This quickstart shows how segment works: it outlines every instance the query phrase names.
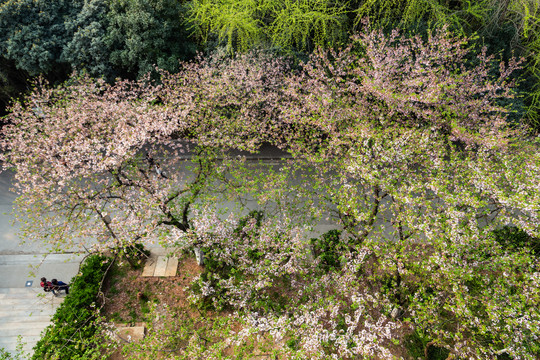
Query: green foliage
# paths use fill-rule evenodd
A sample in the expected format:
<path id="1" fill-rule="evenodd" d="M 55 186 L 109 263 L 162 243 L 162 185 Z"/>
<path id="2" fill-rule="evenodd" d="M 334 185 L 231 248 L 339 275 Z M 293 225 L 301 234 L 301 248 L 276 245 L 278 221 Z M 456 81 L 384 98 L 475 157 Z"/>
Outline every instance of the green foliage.
<path id="1" fill-rule="evenodd" d="M 17 343 L 16 348 L 14 353 L 11 353 L 6 350 L 5 349 L 0 347 L 0 360 L 23 360 L 28 359 L 29 355 L 29 354 L 25 353 L 23 349 L 24 344 L 23 342 L 23 338 L 20 334 L 17 338 Z"/>
<path id="2" fill-rule="evenodd" d="M 227 291 L 220 286 L 220 277 L 215 273 L 205 271 L 198 280 L 191 284 L 191 289 L 193 293 L 199 296 L 199 298 L 194 305 L 199 309 L 207 311 L 210 310 L 220 311 L 226 309 L 228 306 Z M 203 289 L 208 285 L 212 287 L 212 292 L 207 294 Z M 234 271 L 228 273 L 225 279 L 228 279 L 236 273 Z"/>
<path id="3" fill-rule="evenodd" d="M 383 26 L 399 26 L 405 28 L 415 27 L 424 23 L 427 23 L 429 27 L 436 27 L 449 26 L 451 30 L 457 31 L 464 35 L 469 34 L 480 26 L 489 13 L 492 0 L 458 1 L 424 0 L 366 0 L 357 8 L 357 23 L 364 18 L 369 18 L 374 25 Z"/>
<path id="4" fill-rule="evenodd" d="M 154 65 L 170 71 L 178 69 L 180 60 L 188 59 L 194 55 L 196 48 L 195 44 L 189 40 L 188 36 L 183 26 L 183 17 L 186 9 L 178 0 L 115 0 L 110 2 L 109 12 L 107 16 L 108 23 L 106 41 L 111 52 L 109 61 L 123 71 L 141 76 L 154 69 Z"/>
<path id="5" fill-rule="evenodd" d="M 104 0 L 78 1 L 9 0 L 0 5 L 0 27 L 5 30 L 0 35 L 0 48 L 6 58 L 15 61 L 17 68 L 27 71 L 31 76 L 57 71 L 60 64 L 64 72 L 68 72 L 72 69 L 85 69 L 95 76 L 108 78 L 117 74 L 127 75 L 131 74 L 141 75 L 153 69 L 153 65 L 169 70 L 178 69 L 178 61 L 193 56 L 195 49 L 194 44 L 187 40 L 188 36 L 183 26 L 183 15 L 186 9 L 177 0 L 144 0 L 130 1 L 118 0 L 112 1 Z"/>
<path id="6" fill-rule="evenodd" d="M 208 41 L 211 35 L 216 36 L 221 40 L 226 42 L 229 49 L 238 48 L 244 50 L 251 48 L 259 44 L 264 40 L 264 36 L 260 22 L 257 16 L 259 9 L 259 5 L 257 0 L 246 0 L 242 1 L 226 0 L 217 1 L 207 0 L 194 0 L 191 5 L 189 15 L 189 21 L 193 24 L 196 34 L 201 37 L 204 42 Z"/>
<path id="7" fill-rule="evenodd" d="M 191 289 L 195 295 L 202 295 L 196 305 L 199 309 L 206 310 L 221 310 L 227 307 L 227 295 L 225 289 L 222 289 L 220 285 L 220 279 L 228 280 L 232 277 L 240 276 L 232 266 L 210 255 L 210 249 L 203 249 L 204 255 L 204 270 L 199 279 L 191 284 Z M 205 294 L 204 290 L 205 286 L 210 286 L 214 290 L 209 294 Z M 219 247 L 217 243 L 215 247 Z M 216 252 L 216 248 L 212 249 Z"/>
<path id="8" fill-rule="evenodd" d="M 178 70 L 179 61 L 191 58 L 195 53 L 197 46 L 189 37 L 184 25 L 185 5 L 176 0 L 138 0 L 134 1 L 114 0 L 77 0 L 73 1 L 61 0 L 56 1 L 36 0 L 9 0 L 0 2 L 0 49 L 2 53 L 0 60 L 0 100 L 4 107 L 9 103 L 9 99 L 25 89 L 28 76 L 44 75 L 54 82 L 64 81 L 72 70 L 88 72 L 91 76 L 104 78 L 110 81 L 117 77 L 135 78 L 154 70 L 154 65 L 171 71 Z"/>
<path id="9" fill-rule="evenodd" d="M 298 350 L 298 347 L 300 342 L 300 338 L 296 337 L 294 337 L 286 341 L 286 344 L 288 348 L 294 351 Z"/>
<path id="10" fill-rule="evenodd" d="M 9 360 L 13 359 L 12 355 L 3 348 L 0 348 L 0 359 L 3 360 Z"/>
<path id="11" fill-rule="evenodd" d="M 110 54 L 110 50 L 105 40 L 108 32 L 108 24 L 104 14 L 108 12 L 108 0 L 91 0 L 85 2 L 81 10 L 75 17 L 67 18 L 65 25 L 66 31 L 72 36 L 62 50 L 61 60 L 69 64 L 74 69 L 80 70 L 85 69 L 90 75 L 98 77 L 112 78 L 115 74 L 113 67 L 109 60 Z"/>
<path id="12" fill-rule="evenodd" d="M 205 258 L 204 263 L 205 267 L 203 275 L 207 273 L 214 273 L 226 279 L 230 276 L 233 267 L 211 255 L 213 253 L 217 253 L 220 251 L 213 247 L 212 249 L 208 248 L 202 249 L 204 250 Z M 255 210 L 249 212 L 246 216 L 240 219 L 236 228 L 234 229 L 233 234 L 239 237 L 256 236 L 256 234 L 246 232 L 245 228 L 251 220 L 255 220 L 255 229 L 259 228 L 264 216 L 264 212 Z M 256 250 L 252 252 L 252 257 L 257 257 Z M 214 245 L 218 247 L 219 243 Z"/>
<path id="13" fill-rule="evenodd" d="M 327 271 L 340 268 L 341 266 L 341 252 L 343 245 L 341 239 L 340 240 L 341 231 L 337 230 L 330 230 L 322 235 L 320 238 L 311 238 L 311 244 L 314 249 L 315 256 L 319 258 L 320 262 L 319 266 L 323 269 Z"/>
<path id="14" fill-rule="evenodd" d="M 24 70 L 32 76 L 53 71 L 57 73 L 62 70 L 59 64 L 60 54 L 72 35 L 66 30 L 64 19 L 75 17 L 80 10 L 84 2 L 80 0 L 74 1 L 60 0 L 56 1 L 38 0 L 9 0 L 0 5 L 0 27 L 2 31 L 0 35 L 0 46 L 3 56 L 14 61 L 18 69 Z"/>
<path id="15" fill-rule="evenodd" d="M 540 257 L 540 239 L 532 237 L 522 230 L 516 227 L 510 226 L 506 226 L 502 228 L 494 231 L 495 240 L 505 249 L 512 251 L 517 251 L 524 250 L 533 254 Z"/>
<path id="16" fill-rule="evenodd" d="M 431 339 L 428 338 L 424 333 L 417 329 L 416 328 L 414 332 L 406 336 L 404 340 L 405 347 L 410 357 L 414 359 L 437 360 L 444 360 L 448 358 L 449 352 L 447 349 L 435 346 L 431 343 Z"/>
<path id="17" fill-rule="evenodd" d="M 255 227 L 258 228 L 261 226 L 262 221 L 264 217 L 264 212 L 259 210 L 252 210 L 244 217 L 240 219 L 237 226 L 234 230 L 233 233 L 237 236 L 242 237 L 247 235 L 244 231 L 244 229 L 250 220 L 255 220 Z"/>
<path id="18" fill-rule="evenodd" d="M 286 49 L 290 49 L 294 48 L 303 50 L 310 49 L 318 46 L 323 47 L 331 45 L 337 45 L 344 40 L 344 35 L 346 31 L 347 18 L 345 17 L 346 9 L 344 5 L 336 5 L 336 3 L 326 0 L 287 0 L 282 2 L 282 7 L 274 10 L 274 19 L 269 28 L 269 34 L 272 40 L 273 45 Z"/>
<path id="19" fill-rule="evenodd" d="M 70 288 L 70 293 L 59 307 L 52 319 L 52 324 L 45 331 L 42 337 L 35 346 L 32 359 L 101 359 L 102 354 L 100 348 L 101 339 L 96 339 L 97 326 L 95 322 L 97 314 L 96 299 L 103 279 L 111 260 L 101 255 L 92 255 L 86 259 L 81 267 L 80 272 L 74 279 Z"/>
<path id="20" fill-rule="evenodd" d="M 232 278 L 236 281 L 241 281 L 243 274 L 234 265 L 221 260 L 217 255 L 222 251 L 217 243 L 210 248 L 208 247 L 203 249 L 204 255 L 204 270 L 197 282 L 192 283 L 192 290 L 195 294 L 199 295 L 203 294 L 202 299 L 197 305 L 200 309 L 209 310 L 220 310 L 226 308 L 228 303 L 226 290 L 220 286 L 221 280 L 227 281 Z M 233 232 L 234 235 L 239 238 L 253 237 L 257 236 L 257 230 L 261 225 L 265 212 L 253 210 L 239 220 L 237 225 Z M 279 300 L 279 294 L 276 294 L 275 299 L 266 298 L 257 300 L 260 306 L 265 307 L 280 307 Z M 248 251 L 248 257 L 253 261 L 257 261 L 263 254 L 256 249 L 252 249 Z M 211 294 L 205 296 L 203 289 L 207 285 L 211 286 L 213 290 Z M 255 232 L 247 231 L 247 227 L 251 221 L 255 221 L 254 228 Z"/>
<path id="21" fill-rule="evenodd" d="M 230 51 L 236 49 L 242 51 L 261 46 L 277 47 L 287 51 L 294 50 L 310 50 L 317 46 L 327 46 L 340 43 L 346 36 L 347 30 L 347 8 L 344 4 L 326 0 L 287 0 L 283 1 L 269 0 L 244 0 L 240 1 L 224 0 L 194 0 L 190 9 L 189 19 L 198 35 L 206 42 L 214 37 L 225 43 Z"/>

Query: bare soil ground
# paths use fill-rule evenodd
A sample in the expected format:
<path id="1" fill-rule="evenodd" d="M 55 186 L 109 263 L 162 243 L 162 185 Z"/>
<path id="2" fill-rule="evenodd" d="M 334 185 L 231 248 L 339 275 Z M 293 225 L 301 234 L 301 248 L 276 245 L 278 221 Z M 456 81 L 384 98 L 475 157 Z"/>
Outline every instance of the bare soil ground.
<path id="1" fill-rule="evenodd" d="M 141 277 L 142 269 L 131 269 L 127 263 L 117 265 L 104 286 L 105 302 L 101 313 L 109 322 L 130 326 L 145 325 L 152 306 L 175 313 L 178 321 L 185 320 L 195 322 L 191 329 L 196 331 L 202 328 L 211 328 L 225 317 L 232 315 L 232 313 L 225 311 L 219 313 L 204 312 L 204 316 L 188 301 L 190 283 L 203 272 L 203 268 L 197 265 L 196 261 L 191 256 L 180 258 L 176 277 Z M 257 341 L 242 345 L 244 349 L 240 357 L 234 354 L 237 349 L 229 346 L 224 347 L 221 351 L 223 358 L 286 359 L 286 355 L 270 355 L 274 346 L 266 340 L 260 339 L 262 347 L 258 346 Z M 410 358 L 403 343 L 395 344 L 388 342 L 388 346 L 398 358 L 406 359 Z M 146 357 L 123 355 L 119 349 L 107 358 L 113 360 L 141 359 Z M 229 324 L 231 331 L 238 332 L 242 328 L 236 320 L 232 320 Z M 172 354 L 157 353 L 159 354 L 151 359 L 168 359 Z M 184 346 L 187 342 L 183 340 L 176 343 Z M 212 339 L 210 339 L 208 345 L 212 345 Z"/>
<path id="2" fill-rule="evenodd" d="M 102 315 L 115 322 L 134 323 L 140 321 L 148 310 L 148 303 L 153 303 L 165 305 L 172 309 L 180 308 L 189 309 L 187 299 L 186 288 L 188 288 L 193 278 L 199 275 L 202 271 L 202 267 L 198 266 L 195 260 L 188 256 L 179 260 L 177 276 L 171 277 L 140 277 L 142 269 L 130 269 L 128 264 L 124 264 L 117 267 L 113 275 L 104 288 L 105 298 L 105 304 L 102 311 Z"/>

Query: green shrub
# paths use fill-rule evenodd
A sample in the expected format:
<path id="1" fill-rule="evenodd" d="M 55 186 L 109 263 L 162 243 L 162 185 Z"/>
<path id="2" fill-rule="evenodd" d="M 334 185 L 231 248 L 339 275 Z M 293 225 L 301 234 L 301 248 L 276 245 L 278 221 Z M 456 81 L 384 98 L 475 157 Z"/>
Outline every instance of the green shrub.
<path id="1" fill-rule="evenodd" d="M 447 349 L 435 346 L 436 345 L 428 344 L 432 341 L 428 337 L 417 329 L 412 333 L 405 337 L 405 346 L 410 357 L 414 359 L 437 360 L 444 360 L 448 358 L 449 352 Z"/>
<path id="2" fill-rule="evenodd" d="M 264 212 L 262 211 L 252 210 L 244 217 L 240 219 L 237 226 L 234 230 L 233 233 L 238 236 L 243 236 L 246 234 L 243 235 L 243 231 L 245 227 L 251 219 L 255 219 L 256 223 L 256 228 L 260 227 L 262 220 L 264 217 Z"/>
<path id="3" fill-rule="evenodd" d="M 340 239 L 341 231 L 337 230 L 330 230 L 322 235 L 320 238 L 311 238 L 311 244 L 314 249 L 315 256 L 320 259 L 320 267 L 325 271 L 341 268 L 341 252 L 342 244 Z"/>
<path id="4" fill-rule="evenodd" d="M 52 324 L 45 331 L 43 335 L 34 348 L 34 353 L 32 359 L 101 359 L 103 354 L 101 348 L 103 340 L 96 338 L 97 328 L 96 322 L 97 312 L 96 299 L 103 279 L 111 260 L 101 255 L 92 255 L 86 259 L 81 267 L 80 272 L 74 279 L 71 285 L 69 294 L 58 308 L 52 319 Z"/>
<path id="5" fill-rule="evenodd" d="M 532 237 L 522 230 L 516 227 L 510 226 L 506 226 L 493 232 L 495 239 L 504 249 L 512 251 L 518 251 L 524 249 L 527 251 L 531 251 L 533 255 L 540 256 L 540 239 Z"/>
<path id="6" fill-rule="evenodd" d="M 300 342 L 300 338 L 298 337 L 294 337 L 286 341 L 286 344 L 288 348 L 294 351 L 298 350 Z"/>
<path id="7" fill-rule="evenodd" d="M 220 261 L 212 256 L 212 253 L 220 253 L 219 244 L 215 244 L 210 248 L 205 248 L 203 249 L 205 256 L 205 266 L 204 273 L 218 273 L 222 279 L 228 279 L 233 268 L 229 265 Z M 251 211 L 244 217 L 240 219 L 237 226 L 232 233 L 237 237 L 242 238 L 257 236 L 257 229 L 255 233 L 249 233 L 245 232 L 245 227 L 251 219 L 255 219 L 255 229 L 259 228 L 262 222 L 264 215 L 264 211 Z M 258 249 L 251 249 L 247 251 L 250 258 L 255 261 L 262 256 Z"/>
<path id="8" fill-rule="evenodd" d="M 234 231 L 235 235 L 243 238 L 247 236 L 257 236 L 257 233 L 253 234 L 249 234 L 245 233 L 244 229 L 250 220 L 253 219 L 255 220 L 255 228 L 257 229 L 261 226 L 262 220 L 264 216 L 264 211 L 259 211 L 253 210 L 246 216 L 240 220 L 237 226 Z M 258 261 L 264 254 L 258 249 L 249 249 L 247 252 L 249 258 L 253 261 Z"/>
<path id="9" fill-rule="evenodd" d="M 184 15 L 187 11 L 186 7 L 182 2 L 174 0 L 110 0 L 108 4 L 108 11 L 105 17 L 106 29 L 102 41 L 106 44 L 109 57 L 108 61 L 121 71 L 119 75 L 123 76 L 130 75 L 143 76 L 148 72 L 154 70 L 154 65 L 169 71 L 177 71 L 179 67 L 179 60 L 186 60 L 192 58 L 197 50 L 197 46 L 191 39 L 184 25 Z"/>

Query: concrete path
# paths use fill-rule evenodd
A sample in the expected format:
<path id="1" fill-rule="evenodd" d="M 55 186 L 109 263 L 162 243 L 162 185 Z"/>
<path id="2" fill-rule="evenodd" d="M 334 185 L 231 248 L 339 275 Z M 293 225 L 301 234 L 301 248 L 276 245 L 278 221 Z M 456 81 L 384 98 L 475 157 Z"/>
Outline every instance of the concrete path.
<path id="1" fill-rule="evenodd" d="M 30 353 L 40 337 L 41 332 L 50 324 L 50 319 L 65 297 L 63 292 L 57 298 L 51 293 L 45 293 L 40 286 L 40 278 L 44 276 L 49 279 L 56 278 L 65 282 L 71 282 L 72 277 L 76 275 L 79 269 L 79 265 L 84 257 L 80 255 L 68 254 L 19 255 L 11 254 L 9 255 L 0 255 L 0 347 L 11 353 L 15 353 L 19 336 L 21 336 L 25 352 Z"/>

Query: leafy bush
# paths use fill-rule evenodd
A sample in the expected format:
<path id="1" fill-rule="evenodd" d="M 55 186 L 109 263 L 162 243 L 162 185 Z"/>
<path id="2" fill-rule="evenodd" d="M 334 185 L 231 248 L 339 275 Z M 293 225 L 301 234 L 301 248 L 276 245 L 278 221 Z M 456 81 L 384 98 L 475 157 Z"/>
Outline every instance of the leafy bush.
<path id="1" fill-rule="evenodd" d="M 298 337 L 294 337 L 286 341 L 286 346 L 292 350 L 298 350 L 300 341 L 300 338 Z"/>
<path id="2" fill-rule="evenodd" d="M 72 36 L 66 29 L 64 19 L 74 17 L 80 11 L 82 2 L 74 1 L 18 0 L 20 1 L 3 1 L 0 10 L 0 26 L 3 30 L 0 36 L 0 48 L 2 52 L 2 56 L 15 62 L 17 68 L 25 71 L 32 76 L 49 72 L 62 72 L 62 67 L 59 58 L 63 48 Z"/>
<path id="3" fill-rule="evenodd" d="M 255 224 L 256 228 L 260 227 L 262 220 L 264 216 L 264 212 L 262 211 L 252 210 L 244 217 L 239 220 L 238 224 L 233 233 L 238 236 L 242 236 L 245 227 L 251 219 L 254 219 L 256 223 Z"/>
<path id="4" fill-rule="evenodd" d="M 320 259 L 320 267 L 325 270 L 337 269 L 341 267 L 340 252 L 342 245 L 340 238 L 341 231 L 337 230 L 330 230 L 322 235 L 320 238 L 311 238 L 311 244 L 314 249 L 315 256 Z"/>
<path id="5" fill-rule="evenodd" d="M 436 345 L 431 344 L 431 340 L 424 334 L 417 329 L 415 331 L 405 337 L 405 347 L 407 351 L 411 358 L 415 359 L 436 360 L 443 360 L 448 358 L 449 352 L 447 349 L 435 346 Z"/>
<path id="6" fill-rule="evenodd" d="M 516 227 L 510 226 L 506 226 L 493 232 L 496 241 L 504 248 L 511 251 L 518 251 L 522 249 L 529 251 L 536 256 L 540 256 L 540 239 L 532 237 L 522 230 Z"/>
<path id="7" fill-rule="evenodd" d="M 96 300 L 101 284 L 111 260 L 101 255 L 92 255 L 86 259 L 81 267 L 80 272 L 74 279 L 71 285 L 70 292 L 57 310 L 52 319 L 52 324 L 45 331 L 43 335 L 34 348 L 34 353 L 32 359 L 102 359 L 101 346 L 101 339 L 96 338 L 97 330 L 96 320 L 97 314 Z"/>
<path id="8" fill-rule="evenodd" d="M 69 39 L 62 49 L 61 60 L 66 63 L 70 64 L 71 68 L 79 70 L 85 69 L 90 75 L 110 79 L 114 78 L 116 71 L 110 61 L 110 50 L 106 42 L 108 22 L 104 15 L 109 11 L 108 0 L 90 0 L 85 1 L 77 15 L 67 18 L 64 23 L 67 33 L 70 34 Z"/>
<path id="9" fill-rule="evenodd" d="M 107 27 L 104 41 L 109 48 L 110 56 L 109 61 L 119 69 L 127 72 L 127 74 L 141 76 L 154 69 L 155 64 L 162 69 L 173 71 L 178 70 L 180 60 L 185 60 L 194 56 L 197 46 L 190 39 L 183 25 L 183 15 L 186 11 L 181 2 L 174 0 L 115 0 L 109 2 L 109 7 L 107 15 Z"/>
<path id="10" fill-rule="evenodd" d="M 235 230 L 234 229 L 234 234 L 239 237 L 244 238 L 248 236 L 257 236 L 257 230 L 260 226 L 264 215 L 264 211 L 257 211 L 253 210 L 246 216 L 240 220 Z M 247 251 L 249 258 L 253 261 L 258 261 L 264 254 L 258 249 L 254 248 Z M 247 234 L 244 230 L 249 221 L 253 220 L 251 219 L 255 220 L 255 234 Z"/>
<path id="11" fill-rule="evenodd" d="M 43 75 L 54 83 L 64 81 L 73 70 L 85 71 L 94 77 L 98 77 L 113 81 L 116 77 L 135 78 L 154 70 L 154 65 L 173 72 L 179 69 L 179 60 L 188 60 L 194 56 L 198 46 L 191 39 L 184 25 L 184 15 L 187 11 L 183 3 L 175 0 L 89 0 L 85 1 L 11 0 L 0 2 L 0 51 L 0 116 L 9 103 L 9 99 L 28 89 L 27 82 L 29 76 Z"/>
<path id="12" fill-rule="evenodd" d="M 220 245 L 216 244 L 211 248 L 204 248 L 205 260 L 204 259 L 205 265 L 204 273 L 218 273 L 222 278 L 227 279 L 230 275 L 232 268 L 231 266 L 212 256 L 212 253 L 217 253 L 220 251 L 215 249 Z M 253 219 L 255 220 L 255 230 L 260 227 L 264 215 L 264 211 L 250 211 L 245 217 L 241 218 L 233 232 L 234 235 L 239 238 L 243 238 L 256 236 L 256 231 L 248 234 L 245 230 L 246 225 Z M 256 261 L 260 255 L 257 249 L 252 249 L 247 252 L 251 259 Z"/>

